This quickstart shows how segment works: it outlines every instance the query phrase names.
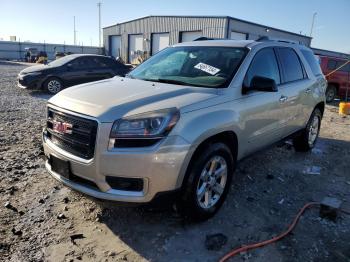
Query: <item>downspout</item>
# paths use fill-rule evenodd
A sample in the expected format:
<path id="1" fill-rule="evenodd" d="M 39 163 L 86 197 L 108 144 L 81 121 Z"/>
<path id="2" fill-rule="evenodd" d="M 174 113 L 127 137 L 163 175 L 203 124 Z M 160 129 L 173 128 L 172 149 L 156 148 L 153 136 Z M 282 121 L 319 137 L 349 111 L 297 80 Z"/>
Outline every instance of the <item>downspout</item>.
<path id="1" fill-rule="evenodd" d="M 230 23 L 230 18 L 228 17 L 226 17 L 226 31 L 225 35 L 226 33 L 225 38 L 228 39 L 229 37 L 229 32 L 230 28 L 229 27 L 230 25 L 229 21 Z"/>

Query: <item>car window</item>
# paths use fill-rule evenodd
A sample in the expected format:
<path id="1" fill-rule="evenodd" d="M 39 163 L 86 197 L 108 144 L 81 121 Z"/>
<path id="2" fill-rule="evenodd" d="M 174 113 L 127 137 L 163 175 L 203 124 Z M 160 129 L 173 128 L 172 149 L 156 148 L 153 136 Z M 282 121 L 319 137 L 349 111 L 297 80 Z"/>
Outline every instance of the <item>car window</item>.
<path id="1" fill-rule="evenodd" d="M 250 85 L 251 87 L 251 80 L 256 76 L 264 77 L 268 78 L 273 79 L 275 80 L 276 84 L 280 84 L 280 75 L 278 66 L 275 54 L 272 48 L 264 48 L 257 53 L 253 59 L 245 77 L 245 86 L 249 87 Z"/>
<path id="2" fill-rule="evenodd" d="M 320 65 L 316 57 L 313 53 L 312 51 L 306 50 L 301 50 L 302 53 L 305 58 L 310 66 L 312 71 L 315 76 L 320 75 L 322 75 L 322 71 L 321 70 Z"/>
<path id="3" fill-rule="evenodd" d="M 108 60 L 107 62 L 107 59 L 100 57 L 96 57 L 92 58 L 92 60 L 96 67 L 101 68 L 105 68 L 110 67 L 110 64 Z"/>
<path id="4" fill-rule="evenodd" d="M 339 68 L 339 71 L 345 72 L 349 72 L 350 70 L 350 64 L 348 63 L 346 62 L 348 61 L 342 60 L 337 62 L 337 67 L 335 68 Z"/>
<path id="5" fill-rule="evenodd" d="M 333 70 L 337 68 L 337 62 L 338 61 L 334 60 L 329 59 L 327 65 L 327 69 L 329 70 Z"/>
<path id="6" fill-rule="evenodd" d="M 277 48 L 279 57 L 283 72 L 284 72 L 284 82 L 289 82 L 303 79 L 304 77 L 304 71 L 298 56 L 295 51 L 291 48 Z"/>
<path id="7" fill-rule="evenodd" d="M 86 57 L 80 57 L 70 62 L 71 66 L 75 69 L 84 69 L 93 68 L 94 66 L 90 58 Z"/>

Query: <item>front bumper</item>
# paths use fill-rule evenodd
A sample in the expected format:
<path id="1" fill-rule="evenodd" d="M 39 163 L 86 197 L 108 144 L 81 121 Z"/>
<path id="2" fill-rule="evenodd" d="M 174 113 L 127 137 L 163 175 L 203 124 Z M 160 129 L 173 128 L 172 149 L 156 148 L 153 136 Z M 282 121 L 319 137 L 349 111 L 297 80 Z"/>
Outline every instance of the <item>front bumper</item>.
<path id="1" fill-rule="evenodd" d="M 113 123 L 99 123 L 94 156 L 91 160 L 82 159 L 67 152 L 57 146 L 50 141 L 43 131 L 43 145 L 45 154 L 48 158 L 52 155 L 65 161 L 69 161 L 71 172 L 74 176 L 81 178 L 85 181 L 91 182 L 97 186 L 93 187 L 88 183 L 81 183 L 67 179 L 51 169 L 50 162 L 46 160 L 46 168 L 51 175 L 58 180 L 69 187 L 93 197 L 108 200 L 124 202 L 145 203 L 150 202 L 159 193 L 176 190 L 181 187 L 182 181 L 188 162 L 187 158 L 189 154 L 190 146 L 182 137 L 176 136 L 169 136 L 155 146 L 144 148 L 129 148 L 108 150 L 109 134 Z M 106 180 L 107 175 L 108 177 L 129 178 L 143 179 L 143 187 L 142 191 L 119 190 L 111 187 Z"/>
<path id="2" fill-rule="evenodd" d="M 31 76 L 24 75 L 19 75 L 17 78 L 17 86 L 23 89 L 31 89 L 36 90 L 41 89 L 43 81 L 39 78 L 36 76 L 31 77 Z"/>

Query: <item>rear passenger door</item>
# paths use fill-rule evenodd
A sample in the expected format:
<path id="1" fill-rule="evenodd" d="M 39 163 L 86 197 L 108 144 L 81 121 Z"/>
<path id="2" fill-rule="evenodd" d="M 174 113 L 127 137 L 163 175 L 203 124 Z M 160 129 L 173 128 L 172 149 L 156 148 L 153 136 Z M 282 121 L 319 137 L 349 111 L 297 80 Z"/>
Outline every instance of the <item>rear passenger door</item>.
<path id="1" fill-rule="evenodd" d="M 70 86 L 84 83 L 94 81 L 92 77 L 89 73 L 92 69 L 92 66 L 91 61 L 88 57 L 84 56 L 83 57 L 79 57 L 70 62 L 67 66 L 67 70 L 62 74 L 62 77 L 67 85 Z"/>
<path id="2" fill-rule="evenodd" d="M 90 81 L 96 81 L 113 77 L 114 75 L 113 70 L 107 62 L 104 57 L 91 57 L 90 60 L 91 58 L 90 64 L 91 62 L 91 67 L 87 74 L 92 80 Z"/>
<path id="3" fill-rule="evenodd" d="M 280 104 L 283 111 L 283 118 L 280 123 L 283 127 L 283 136 L 285 137 L 302 128 L 305 121 L 305 111 L 309 111 L 307 100 L 307 97 L 311 95 L 312 82 L 307 77 L 306 73 L 299 56 L 293 48 L 285 47 L 276 47 L 275 49 L 277 54 L 281 70 L 281 84 L 279 88 L 281 93 Z"/>
<path id="4" fill-rule="evenodd" d="M 272 47 L 260 49 L 254 56 L 246 74 L 243 85 L 247 88 L 247 93 L 243 95 L 239 105 L 241 118 L 244 123 L 244 133 L 243 142 L 245 151 L 243 154 L 245 155 L 271 144 L 281 139 L 282 137 L 282 127 L 280 123 L 281 119 L 283 119 L 283 112 L 281 108 L 279 100 L 281 96 L 280 92 L 270 92 L 254 90 L 255 89 L 249 90 L 252 79 L 256 76 L 264 77 L 274 79 L 278 87 L 280 83 L 280 73 L 275 53 Z"/>

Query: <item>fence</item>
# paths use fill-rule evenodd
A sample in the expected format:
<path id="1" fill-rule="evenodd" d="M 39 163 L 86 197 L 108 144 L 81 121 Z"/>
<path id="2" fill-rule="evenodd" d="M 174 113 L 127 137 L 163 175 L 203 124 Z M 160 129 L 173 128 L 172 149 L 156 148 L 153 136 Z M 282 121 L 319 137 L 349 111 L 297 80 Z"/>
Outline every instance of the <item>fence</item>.
<path id="1" fill-rule="evenodd" d="M 48 54 L 48 59 L 51 60 L 55 59 L 55 52 L 64 52 L 96 54 L 104 54 L 104 49 L 99 47 L 83 46 L 72 45 L 56 44 L 39 43 L 25 42 L 1 41 L 0 42 L 0 59 L 17 60 L 24 60 L 26 52 L 24 48 L 36 48 L 40 51 L 44 51 Z"/>

